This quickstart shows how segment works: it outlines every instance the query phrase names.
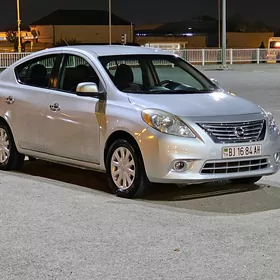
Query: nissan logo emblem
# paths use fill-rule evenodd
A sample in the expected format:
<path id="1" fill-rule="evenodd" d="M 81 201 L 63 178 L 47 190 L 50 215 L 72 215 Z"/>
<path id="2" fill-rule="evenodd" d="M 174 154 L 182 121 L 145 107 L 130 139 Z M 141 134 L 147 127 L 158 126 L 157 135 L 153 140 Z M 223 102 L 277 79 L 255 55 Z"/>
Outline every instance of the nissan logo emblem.
<path id="1" fill-rule="evenodd" d="M 244 127 L 238 127 L 235 129 L 235 133 L 237 137 L 244 137 L 245 132 L 243 128 Z"/>

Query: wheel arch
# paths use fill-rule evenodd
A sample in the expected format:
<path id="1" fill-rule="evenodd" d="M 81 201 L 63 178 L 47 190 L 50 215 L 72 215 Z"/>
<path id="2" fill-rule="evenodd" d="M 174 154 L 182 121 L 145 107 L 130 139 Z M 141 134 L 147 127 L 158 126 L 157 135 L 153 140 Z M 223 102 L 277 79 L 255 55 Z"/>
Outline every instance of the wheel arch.
<path id="1" fill-rule="evenodd" d="M 127 141 L 131 144 L 132 144 L 139 156 L 141 156 L 142 160 L 143 160 L 143 156 L 137 141 L 129 132 L 122 130 L 116 130 L 118 131 L 114 131 L 107 139 L 104 147 L 104 151 L 103 158 L 105 167 L 106 165 L 106 160 L 110 146 L 118 139 L 122 139 Z M 143 163 L 145 167 L 145 165 L 143 161 Z"/>
<path id="2" fill-rule="evenodd" d="M 2 116 L 0 116 L 0 123 L 5 124 L 7 125 L 10 130 L 13 136 L 13 132 L 9 123 L 7 119 L 8 118 L 6 118 Z"/>
<path id="3" fill-rule="evenodd" d="M 8 121 L 4 118 L 5 117 L 0 116 L 0 122 L 1 126 L 3 126 L 7 133 L 10 134 L 8 137 L 10 136 L 9 143 L 9 154 L 5 161 L 1 163 L 1 170 L 19 170 L 22 166 L 24 163 L 24 158 L 25 158 L 24 154 L 23 154 L 18 151 L 17 144 L 14 138 L 14 136 Z"/>
<path id="4" fill-rule="evenodd" d="M 10 131 L 14 139 L 15 147 L 16 145 L 17 150 L 20 150 L 20 148 L 17 141 L 16 141 L 14 132 L 9 122 L 8 117 L 7 118 L 4 114 L 4 116 L 0 116 L 0 123 L 5 124 L 6 124 Z"/>

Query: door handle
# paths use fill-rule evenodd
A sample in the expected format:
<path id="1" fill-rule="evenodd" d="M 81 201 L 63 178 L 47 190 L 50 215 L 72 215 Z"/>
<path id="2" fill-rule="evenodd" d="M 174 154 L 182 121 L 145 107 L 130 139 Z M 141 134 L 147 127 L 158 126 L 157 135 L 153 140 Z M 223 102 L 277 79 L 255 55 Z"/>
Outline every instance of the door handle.
<path id="1" fill-rule="evenodd" d="M 5 102 L 8 104 L 13 104 L 15 100 L 12 96 L 8 96 L 10 97 L 5 98 Z"/>
<path id="2" fill-rule="evenodd" d="M 53 111 L 56 112 L 60 111 L 60 107 L 58 103 L 53 103 L 55 104 L 48 106 L 51 108 L 49 109 Z"/>

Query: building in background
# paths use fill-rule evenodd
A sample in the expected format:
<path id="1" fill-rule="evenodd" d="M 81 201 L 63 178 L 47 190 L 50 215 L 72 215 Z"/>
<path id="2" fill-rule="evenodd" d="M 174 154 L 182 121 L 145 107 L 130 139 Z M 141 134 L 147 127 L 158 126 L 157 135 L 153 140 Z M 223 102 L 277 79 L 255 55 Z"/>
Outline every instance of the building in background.
<path id="1" fill-rule="evenodd" d="M 180 48 L 206 48 L 208 45 L 207 38 L 208 40 L 208 34 L 217 34 L 217 27 L 215 21 L 211 19 L 205 18 L 195 18 L 195 19 L 176 22 L 172 22 L 159 25 L 154 27 L 151 24 L 150 28 L 147 26 L 136 28 L 136 42 L 142 45 L 148 45 L 146 44 L 154 45 L 158 43 L 162 44 L 168 44 L 175 43 L 180 44 Z"/>
<path id="2" fill-rule="evenodd" d="M 112 14 L 111 29 L 111 44 L 132 44 L 167 49 L 172 49 L 176 50 L 181 49 L 218 48 L 221 44 L 221 36 L 218 36 L 219 24 L 217 19 L 207 16 L 201 16 L 188 20 L 176 22 L 157 24 L 148 24 L 136 27 L 128 21 Z M 56 10 L 50 14 L 32 23 L 21 32 L 22 44 L 23 50 L 27 52 L 31 51 L 35 51 L 58 45 L 85 44 L 109 44 L 109 15 L 108 11 L 100 10 Z M 274 36 L 274 32 L 272 28 L 252 23 L 250 24 L 237 18 L 227 20 L 227 48 L 241 49 L 244 48 L 258 48 L 263 41 L 264 47 L 268 47 L 267 43 L 269 38 Z M 6 32 L 0 32 L 0 52 L 7 51 L 17 51 L 16 44 L 6 38 Z M 17 28 L 13 27 L 9 32 L 17 37 Z"/>
<path id="3" fill-rule="evenodd" d="M 30 24 L 31 31 L 36 32 L 38 36 L 38 43 L 42 43 L 50 45 L 54 45 L 61 41 L 82 43 L 89 44 L 107 44 L 109 41 L 109 15 L 108 11 L 100 10 L 56 10 L 50 14 Z M 112 13 L 111 18 L 112 43 L 122 43 L 122 39 L 125 35 L 126 43 L 132 43 L 134 40 L 134 28 L 133 24 L 113 14 Z"/>
<path id="4" fill-rule="evenodd" d="M 175 42 L 182 49 L 186 48 L 190 49 L 201 48 L 217 48 L 221 43 L 219 45 L 219 38 L 218 34 L 219 26 L 219 20 L 206 16 L 202 16 L 200 17 L 196 17 L 191 20 L 154 25 L 150 25 L 140 26 L 135 28 L 135 41 L 141 45 L 148 45 L 152 46 L 161 45 L 161 46 L 174 44 Z M 227 22 L 227 48 L 258 48 L 262 41 L 267 42 L 269 37 L 273 36 L 274 32 L 269 30 L 255 32 L 251 31 L 243 32 L 241 31 L 237 32 L 235 27 L 231 22 Z M 267 47 L 266 43 L 265 47 Z"/>

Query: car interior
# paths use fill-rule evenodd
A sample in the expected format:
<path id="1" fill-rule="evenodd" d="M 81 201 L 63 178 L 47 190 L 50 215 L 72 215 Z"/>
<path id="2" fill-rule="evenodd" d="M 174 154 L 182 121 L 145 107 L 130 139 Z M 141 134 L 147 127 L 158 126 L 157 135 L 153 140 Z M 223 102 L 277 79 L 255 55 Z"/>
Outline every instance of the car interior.
<path id="1" fill-rule="evenodd" d="M 135 83 L 135 79 L 134 74 L 132 68 L 128 65 L 123 63 L 117 66 L 116 65 L 115 71 L 109 71 L 107 68 L 107 72 L 117 88 L 122 91 L 123 90 L 140 90 L 142 85 Z"/>
<path id="2" fill-rule="evenodd" d="M 78 84 L 84 82 L 93 82 L 97 84 L 98 87 L 99 85 L 99 79 L 97 75 L 93 69 L 91 67 L 84 64 L 81 64 L 75 67 L 70 67 L 66 68 L 62 84 L 62 89 L 66 91 L 68 91 L 75 92 Z"/>
<path id="3" fill-rule="evenodd" d="M 120 64 L 117 68 L 115 73 L 114 80 L 116 85 L 119 90 L 123 90 L 131 87 L 131 86 L 134 81 L 134 75 L 132 70 L 131 67 L 125 64 Z"/>
<path id="4" fill-rule="evenodd" d="M 30 75 L 29 77 L 28 84 L 41 87 L 47 87 L 48 85 L 49 79 L 47 75 L 47 70 L 45 66 L 41 64 L 34 64 L 30 69 Z"/>
<path id="5" fill-rule="evenodd" d="M 29 85 L 47 88 L 49 85 L 51 68 L 47 68 L 47 67 L 40 63 L 35 63 L 27 65 L 24 67 L 20 66 L 19 68 L 16 68 L 16 73 L 20 82 Z"/>

